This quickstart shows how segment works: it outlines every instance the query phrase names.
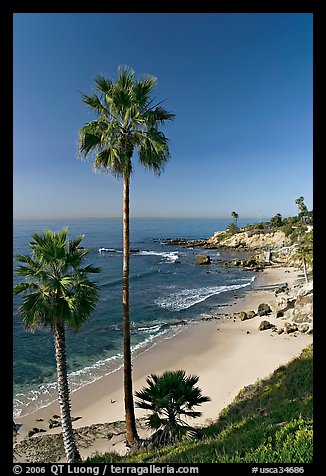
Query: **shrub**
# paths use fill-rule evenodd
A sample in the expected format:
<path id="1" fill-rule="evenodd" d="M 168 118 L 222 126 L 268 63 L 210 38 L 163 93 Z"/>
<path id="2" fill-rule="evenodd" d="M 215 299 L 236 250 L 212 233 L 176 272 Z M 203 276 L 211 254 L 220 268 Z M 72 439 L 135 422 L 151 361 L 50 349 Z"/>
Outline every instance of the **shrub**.
<path id="1" fill-rule="evenodd" d="M 136 397 L 140 399 L 136 403 L 136 407 L 148 410 L 152 413 L 147 418 L 149 428 L 156 430 L 151 440 L 154 446 L 166 445 L 181 439 L 183 436 L 188 435 L 196 436 L 196 430 L 181 419 L 182 416 L 193 418 L 201 417 L 201 412 L 192 410 L 197 406 L 209 401 L 209 397 L 202 395 L 201 389 L 196 387 L 199 377 L 194 375 L 187 376 L 183 370 L 164 372 L 162 376 L 151 374 L 146 380 L 148 386 L 135 393 Z"/>

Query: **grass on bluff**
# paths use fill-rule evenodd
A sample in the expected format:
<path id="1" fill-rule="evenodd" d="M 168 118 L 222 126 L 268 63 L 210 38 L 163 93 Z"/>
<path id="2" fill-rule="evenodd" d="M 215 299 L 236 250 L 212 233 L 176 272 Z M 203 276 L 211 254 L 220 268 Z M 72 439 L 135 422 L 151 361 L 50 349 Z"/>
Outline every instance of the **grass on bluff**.
<path id="1" fill-rule="evenodd" d="M 313 374 L 312 370 L 313 362 L 313 346 L 310 345 L 296 358 L 287 365 L 279 367 L 271 376 L 246 387 L 242 390 L 231 404 L 222 411 L 217 422 L 201 429 L 204 437 L 200 440 L 186 440 L 159 450 L 139 450 L 122 457 L 113 453 L 99 454 L 87 459 L 88 463 L 108 462 L 135 463 L 229 463 L 237 462 L 246 463 L 309 463 L 313 461 Z"/>

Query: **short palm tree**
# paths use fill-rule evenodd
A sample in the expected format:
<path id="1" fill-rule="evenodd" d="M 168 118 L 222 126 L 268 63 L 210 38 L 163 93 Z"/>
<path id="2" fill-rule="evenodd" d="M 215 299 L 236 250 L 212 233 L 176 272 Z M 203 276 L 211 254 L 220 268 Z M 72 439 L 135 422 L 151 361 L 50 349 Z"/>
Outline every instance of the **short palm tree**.
<path id="1" fill-rule="evenodd" d="M 122 294 L 124 345 L 124 396 L 125 402 L 126 436 L 128 442 L 131 446 L 138 437 L 135 420 L 132 382 L 132 371 L 130 341 L 129 290 L 130 242 L 129 221 L 129 194 L 130 180 L 133 169 L 132 156 L 137 149 L 140 165 L 159 174 L 170 157 L 167 138 L 159 129 L 165 122 L 172 119 L 175 115 L 168 112 L 158 104 L 153 104 L 154 98 L 150 96 L 158 81 L 155 77 L 148 75 L 137 81 L 134 77 L 134 71 L 128 67 L 119 67 L 117 82 L 110 80 L 101 75 L 97 76 L 95 80 L 96 86 L 94 93 L 89 96 L 82 93 L 82 101 L 97 115 L 96 119 L 83 126 L 79 132 L 78 154 L 84 159 L 93 158 L 93 167 L 95 171 L 103 171 L 119 178 L 123 178 L 123 285 Z"/>
<path id="2" fill-rule="evenodd" d="M 193 375 L 187 376 L 184 370 L 164 372 L 162 376 L 151 374 L 146 380 L 148 386 L 135 393 L 136 397 L 140 399 L 136 403 L 137 407 L 150 411 L 151 413 L 148 418 L 148 426 L 152 429 L 156 430 L 152 438 L 153 444 L 158 446 L 169 444 L 180 439 L 185 434 L 194 430 L 194 429 L 180 417 L 198 418 L 202 413 L 194 410 L 195 407 L 211 400 L 209 397 L 202 395 L 201 389 L 196 385 L 200 377 Z"/>
<path id="3" fill-rule="evenodd" d="M 38 328 L 50 328 L 54 339 L 55 355 L 57 372 L 58 396 L 61 414 L 62 433 L 67 463 L 82 461 L 75 442 L 72 426 L 70 407 L 70 397 L 67 373 L 66 357 L 65 328 L 66 324 L 70 329 L 78 330 L 88 319 L 95 308 L 98 298 L 98 288 L 96 284 L 88 279 L 89 273 L 97 273 L 100 269 L 91 265 L 81 266 L 84 257 L 89 251 L 79 246 L 83 236 L 79 236 L 69 242 L 67 238 L 68 227 L 59 232 L 44 231 L 43 235 L 33 234 L 33 241 L 28 244 L 32 250 L 32 256 L 20 255 L 15 258 L 22 263 L 16 270 L 16 274 L 25 278 L 26 281 L 14 286 L 14 296 L 22 292 L 24 296 L 19 311 L 23 324 L 27 330 L 32 331 Z"/>

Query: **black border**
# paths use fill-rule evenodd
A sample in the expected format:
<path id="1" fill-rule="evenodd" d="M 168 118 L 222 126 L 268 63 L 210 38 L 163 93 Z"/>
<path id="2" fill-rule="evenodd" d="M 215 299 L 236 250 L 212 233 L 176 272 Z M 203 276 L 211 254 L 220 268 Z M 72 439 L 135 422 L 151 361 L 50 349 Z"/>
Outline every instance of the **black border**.
<path id="1" fill-rule="evenodd" d="M 5 335 L 1 347 L 1 361 L 5 363 L 8 381 L 2 387 L 2 402 L 9 406 L 7 412 L 2 406 L 2 436 L 9 434 L 9 438 L 1 438 L 2 462 L 6 461 L 13 475 L 13 452 L 11 436 L 12 426 L 12 323 L 10 318 L 12 311 L 12 270 L 11 257 L 13 248 L 12 235 L 9 230 L 12 225 L 12 196 L 13 171 L 8 158 L 13 156 L 12 126 L 13 122 L 13 17 L 15 13 L 178 13 L 313 13 L 314 102 L 313 155 L 314 188 L 313 192 L 314 204 L 314 275 L 315 279 L 314 300 L 316 318 L 314 324 L 314 460 L 312 464 L 299 464 L 287 466 L 303 466 L 305 470 L 303 474 L 318 474 L 322 467 L 323 459 L 321 440 L 323 434 L 322 419 L 325 412 L 319 400 L 323 395 L 321 387 L 323 382 L 322 347 L 321 336 L 324 317 L 320 297 L 323 291 L 323 284 L 321 275 L 323 262 L 322 235 L 323 226 L 321 210 L 323 197 L 318 189 L 324 179 L 324 174 L 319 171 L 319 166 L 323 161 L 321 142 L 321 112 L 322 108 L 321 93 L 326 84 L 322 72 L 322 34 L 326 26 L 323 22 L 321 6 L 325 0 L 260 0 L 255 1 L 233 0 L 222 0 L 215 2 L 198 3 L 199 8 L 192 7 L 191 11 L 186 11 L 174 2 L 171 6 L 167 3 L 153 4 L 149 9 L 145 3 L 135 2 L 129 5 L 124 2 L 115 3 L 111 2 L 104 3 L 99 2 L 48 0 L 44 2 L 22 0 L 1 2 L 0 25 L 1 43 L 4 53 L 1 57 L 5 59 L 0 77 L 4 84 L 1 89 L 2 93 L 2 117 L 6 126 L 9 130 L 3 134 L 4 142 L 8 147 L 8 151 L 3 158 L 5 162 L 5 180 L 0 190 L 6 193 L 2 200 L 3 214 L 8 220 L 8 226 L 3 227 L 2 236 L 9 271 L 2 280 L 2 289 L 5 288 L 4 295 L 8 296 L 8 310 L 3 309 L 2 317 L 5 322 Z M 227 473 L 227 466 L 232 473 L 235 469 L 237 474 L 252 474 L 252 468 L 256 465 L 244 463 L 231 465 L 220 464 L 223 475 Z M 199 464 L 199 474 L 204 474 L 211 469 L 211 464 Z M 285 464 L 257 464 L 259 468 L 281 467 Z M 49 465 L 36 464 L 32 466 L 46 466 L 46 474 L 51 474 Z M 23 468 L 22 474 L 26 474 L 26 464 Z M 68 474 L 66 465 L 62 474 Z M 97 465 L 103 469 L 103 465 Z M 261 473 L 265 473 L 262 468 Z"/>

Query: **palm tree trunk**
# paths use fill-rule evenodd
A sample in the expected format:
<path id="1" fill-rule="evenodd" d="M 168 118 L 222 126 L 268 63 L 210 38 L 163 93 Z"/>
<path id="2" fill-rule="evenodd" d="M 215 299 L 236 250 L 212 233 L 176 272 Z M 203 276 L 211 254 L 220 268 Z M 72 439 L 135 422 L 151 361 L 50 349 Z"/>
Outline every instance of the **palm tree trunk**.
<path id="1" fill-rule="evenodd" d="M 306 260 L 303 257 L 303 268 L 305 280 L 306 284 L 307 283 L 309 282 L 307 272 Z"/>
<path id="2" fill-rule="evenodd" d="M 125 409 L 126 431 L 126 438 L 129 445 L 133 445 L 138 438 L 136 427 L 133 396 L 132 373 L 130 335 L 129 299 L 129 274 L 130 252 L 129 214 L 129 177 L 124 176 L 123 199 L 123 291 L 122 295 L 123 305 L 123 323 L 124 345 L 124 389 Z"/>
<path id="3" fill-rule="evenodd" d="M 54 339 L 55 353 L 57 372 L 58 394 L 61 416 L 62 432 L 63 440 L 67 461 L 69 463 L 81 462 L 81 457 L 76 445 L 72 427 L 70 407 L 70 399 L 67 373 L 66 358 L 66 354 L 65 333 L 64 324 L 55 324 L 53 332 Z"/>

